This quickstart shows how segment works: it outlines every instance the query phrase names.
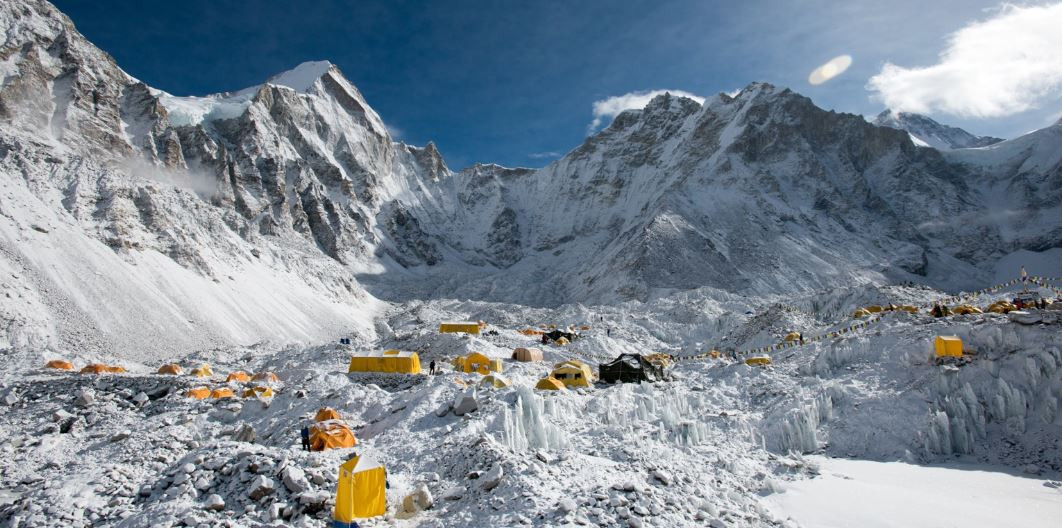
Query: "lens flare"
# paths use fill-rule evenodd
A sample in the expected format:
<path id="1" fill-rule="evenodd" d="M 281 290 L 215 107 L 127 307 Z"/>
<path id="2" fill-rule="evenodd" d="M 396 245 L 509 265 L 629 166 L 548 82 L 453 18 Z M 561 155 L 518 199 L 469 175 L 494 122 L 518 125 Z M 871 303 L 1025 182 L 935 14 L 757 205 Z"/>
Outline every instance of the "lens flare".
<path id="1" fill-rule="evenodd" d="M 852 63 L 852 57 L 849 55 L 841 55 L 828 61 L 811 72 L 807 81 L 813 85 L 818 85 L 824 83 L 846 71 Z"/>

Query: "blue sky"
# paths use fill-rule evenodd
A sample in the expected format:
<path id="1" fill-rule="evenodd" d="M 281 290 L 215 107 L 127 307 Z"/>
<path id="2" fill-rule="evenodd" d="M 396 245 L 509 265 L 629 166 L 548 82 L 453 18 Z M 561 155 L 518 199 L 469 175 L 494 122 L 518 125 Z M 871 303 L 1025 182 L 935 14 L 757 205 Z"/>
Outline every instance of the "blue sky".
<path id="1" fill-rule="evenodd" d="M 186 0 L 171 3 L 53 0 L 89 39 L 111 54 L 126 71 L 153 86 L 178 95 L 199 95 L 248 87 L 306 60 L 329 60 L 337 64 L 402 140 L 416 145 L 434 140 L 454 170 L 479 161 L 513 166 L 539 166 L 577 146 L 586 137 L 594 102 L 636 91 L 673 88 L 704 96 L 737 89 L 754 80 L 792 87 L 826 108 L 873 116 L 885 106 L 872 98 L 867 83 L 887 62 L 906 68 L 934 65 L 947 45 L 947 36 L 974 22 L 998 15 L 998 1 L 848 1 L 800 0 L 763 2 L 653 1 L 412 2 L 282 1 L 249 2 Z M 965 110 L 931 108 L 929 115 L 977 133 L 1011 137 L 1048 124 L 1062 113 L 1057 88 L 1031 108 L 1002 115 L 976 116 Z M 848 71 L 821 85 L 811 86 L 806 79 L 813 68 L 842 53 L 855 59 Z"/>

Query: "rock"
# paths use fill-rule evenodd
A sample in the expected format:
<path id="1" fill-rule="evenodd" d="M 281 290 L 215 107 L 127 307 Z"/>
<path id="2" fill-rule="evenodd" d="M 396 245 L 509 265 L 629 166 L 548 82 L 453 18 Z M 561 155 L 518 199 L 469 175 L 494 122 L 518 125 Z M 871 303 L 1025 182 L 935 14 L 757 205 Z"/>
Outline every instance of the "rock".
<path id="1" fill-rule="evenodd" d="M 712 519 L 709 523 L 709 527 L 712 528 L 727 528 L 725 523 L 718 519 Z"/>
<path id="2" fill-rule="evenodd" d="M 1027 474 L 1034 475 L 1038 475 L 1041 473 L 1041 469 L 1038 465 L 1034 464 L 1028 464 L 1023 467 L 1023 472 Z"/>
<path id="3" fill-rule="evenodd" d="M 442 493 L 440 497 L 445 500 L 458 500 L 463 497 L 465 492 L 465 488 L 461 486 L 453 486 Z"/>
<path id="4" fill-rule="evenodd" d="M 139 405 L 143 405 L 149 402 L 150 399 L 146 392 L 141 391 L 133 397 L 133 401 Z"/>
<path id="5" fill-rule="evenodd" d="M 453 411 L 458 416 L 462 416 L 478 409 L 478 403 L 475 396 L 476 396 L 475 389 L 472 388 L 458 396 L 453 405 Z"/>
<path id="6" fill-rule="evenodd" d="M 4 396 L 3 401 L 5 405 L 9 406 L 13 406 L 20 401 L 17 395 L 14 391 L 10 391 Z"/>
<path id="7" fill-rule="evenodd" d="M 622 518 L 626 518 L 630 517 L 630 513 L 628 508 L 624 507 L 617 507 L 616 510 L 617 515 Z"/>
<path id="8" fill-rule="evenodd" d="M 642 520 L 638 517 L 631 517 L 628 519 L 628 523 L 631 528 L 643 528 L 644 525 Z"/>
<path id="9" fill-rule="evenodd" d="M 504 472 L 500 464 L 495 464 L 492 468 L 480 477 L 479 487 L 485 491 L 489 491 L 497 487 L 501 482 L 504 476 Z"/>
<path id="10" fill-rule="evenodd" d="M 426 485 L 420 484 L 414 492 L 406 496 L 403 500 L 403 511 L 407 513 L 417 513 L 429 509 L 433 506 L 433 499 L 431 494 Z"/>
<path id="11" fill-rule="evenodd" d="M 435 415 L 439 417 L 443 417 L 451 410 L 452 406 L 450 402 L 444 400 L 440 405 L 435 411 Z"/>
<path id="12" fill-rule="evenodd" d="M 612 488 L 619 491 L 634 491 L 636 488 L 636 484 L 632 481 L 624 481 L 626 482 L 621 482 L 613 484 Z"/>
<path id="13" fill-rule="evenodd" d="M 268 507 L 267 514 L 268 520 L 273 521 L 278 521 L 282 520 L 286 504 L 282 503 L 273 503 Z"/>
<path id="14" fill-rule="evenodd" d="M 207 497 L 203 503 L 204 509 L 215 511 L 221 511 L 225 508 L 225 503 L 221 496 L 217 494 L 212 494 Z"/>
<path id="15" fill-rule="evenodd" d="M 232 437 L 234 441 L 253 443 L 256 441 L 256 430 L 249 424 L 242 424 L 234 433 Z"/>
<path id="16" fill-rule="evenodd" d="M 95 397 L 95 393 L 90 389 L 80 389 L 75 394 L 75 404 L 81 407 L 87 407 L 91 405 L 94 401 Z"/>
<path id="17" fill-rule="evenodd" d="M 259 475 L 251 482 L 248 494 L 249 498 L 253 500 L 259 500 L 275 492 L 275 485 L 274 481 L 263 475 Z"/>
<path id="18" fill-rule="evenodd" d="M 1040 314 L 1037 312 L 1032 312 L 1018 310 L 1009 312 L 1008 316 L 1012 322 L 1027 325 L 1031 325 L 1039 323 L 1042 319 Z"/>
<path id="19" fill-rule="evenodd" d="M 305 492 L 296 496 L 296 500 L 302 505 L 304 511 L 308 514 L 312 514 L 323 510 L 331 496 L 330 492 L 321 490 L 314 492 Z"/>
<path id="20" fill-rule="evenodd" d="M 310 485 L 305 475 L 305 471 L 295 465 L 288 465 L 281 473 L 281 478 L 284 485 L 289 491 L 295 494 L 303 492 L 309 489 Z"/>
<path id="21" fill-rule="evenodd" d="M 664 470 L 657 469 L 653 470 L 651 474 L 653 478 L 661 483 L 665 486 L 670 485 L 673 480 L 672 475 Z"/>
<path id="22" fill-rule="evenodd" d="M 195 471 L 196 467 L 193 463 L 186 463 L 181 467 L 181 471 L 186 474 L 189 474 Z"/>
<path id="23" fill-rule="evenodd" d="M 577 505 L 573 499 L 569 498 L 564 498 L 559 502 L 558 506 L 560 510 L 566 514 L 571 513 L 577 509 Z"/>
<path id="24" fill-rule="evenodd" d="M 131 436 L 131 431 L 127 430 L 123 430 L 111 436 L 110 441 L 112 442 L 116 442 L 124 440 Z"/>
<path id="25" fill-rule="evenodd" d="M 142 497 L 149 497 L 152 493 L 152 489 L 153 489 L 151 485 L 145 485 L 141 486 L 138 493 Z"/>
<path id="26" fill-rule="evenodd" d="M 553 461 L 553 457 L 548 453 L 542 450 L 538 450 L 535 454 L 536 458 L 542 462 L 550 465 Z"/>
<path id="27" fill-rule="evenodd" d="M 644 506 L 639 504 L 632 507 L 631 509 L 637 514 L 643 516 L 648 516 L 651 512 Z"/>
<path id="28" fill-rule="evenodd" d="M 70 413 L 63 409 L 59 409 L 53 413 L 52 418 L 54 422 L 63 422 L 68 420 L 74 418 L 74 415 Z"/>

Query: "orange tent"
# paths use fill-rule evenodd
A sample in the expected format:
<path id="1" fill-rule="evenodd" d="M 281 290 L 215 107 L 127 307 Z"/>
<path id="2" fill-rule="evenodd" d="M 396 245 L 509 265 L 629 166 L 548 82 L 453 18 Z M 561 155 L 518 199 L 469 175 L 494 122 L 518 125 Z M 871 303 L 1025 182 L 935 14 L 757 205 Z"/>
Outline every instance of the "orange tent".
<path id="1" fill-rule="evenodd" d="M 255 381 L 261 381 L 269 383 L 279 382 L 279 378 L 275 373 L 266 371 L 268 372 L 261 372 L 254 375 L 252 379 Z"/>
<path id="2" fill-rule="evenodd" d="M 172 364 L 167 364 L 160 367 L 157 372 L 158 374 L 175 375 L 179 375 L 183 372 L 179 365 L 170 363 Z"/>
<path id="3" fill-rule="evenodd" d="M 210 389 L 206 387 L 199 387 L 189 390 L 186 394 L 187 397 L 192 398 L 199 400 L 205 399 L 209 397 L 211 393 Z"/>
<path id="4" fill-rule="evenodd" d="M 235 397 L 235 393 L 232 389 L 225 387 L 221 388 L 217 388 L 210 392 L 210 397 L 215 399 L 230 398 Z"/>
<path id="5" fill-rule="evenodd" d="M 120 366 L 105 366 L 105 368 L 106 372 L 111 373 L 122 373 L 127 372 L 125 371 L 127 370 Z"/>
<path id="6" fill-rule="evenodd" d="M 315 416 L 315 422 L 320 422 L 330 420 L 341 420 L 341 416 L 336 410 L 329 407 L 325 407 L 318 410 Z"/>
<path id="7" fill-rule="evenodd" d="M 236 371 L 229 374 L 226 379 L 226 382 L 237 382 L 241 383 L 250 381 L 251 377 L 246 373 L 242 371 Z"/>
<path id="8" fill-rule="evenodd" d="M 102 373 L 111 372 L 110 367 L 106 365 L 97 363 L 93 363 L 86 366 L 79 372 L 83 373 L 100 374 Z"/>
<path id="9" fill-rule="evenodd" d="M 310 427 L 310 442 L 312 451 L 323 451 L 329 449 L 353 447 L 358 443 L 353 433 L 346 424 L 336 419 L 317 423 Z"/>
<path id="10" fill-rule="evenodd" d="M 65 370 L 73 370 L 74 366 L 70 362 L 63 360 L 51 360 L 46 363 L 46 367 L 49 368 Z"/>

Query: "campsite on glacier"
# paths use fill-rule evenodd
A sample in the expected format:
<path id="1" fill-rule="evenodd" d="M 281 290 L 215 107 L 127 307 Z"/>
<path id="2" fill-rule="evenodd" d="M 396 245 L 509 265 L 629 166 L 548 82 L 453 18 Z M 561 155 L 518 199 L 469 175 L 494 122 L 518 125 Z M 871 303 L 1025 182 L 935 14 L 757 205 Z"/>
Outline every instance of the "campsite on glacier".
<path id="1" fill-rule="evenodd" d="M 46 0 L 13 0 L 0 6 L 0 526 L 360 526 L 365 527 L 604 526 L 613 527 L 1058 526 L 1062 509 L 1062 120 L 1014 138 L 981 137 L 917 113 L 887 110 L 874 117 L 825 110 L 793 89 L 760 81 L 701 100 L 665 92 L 620 113 L 577 146 L 539 169 L 477 164 L 455 172 L 434 143 L 414 147 L 399 140 L 340 68 L 327 60 L 304 62 L 245 89 L 202 96 L 178 96 L 135 79 Z"/>

